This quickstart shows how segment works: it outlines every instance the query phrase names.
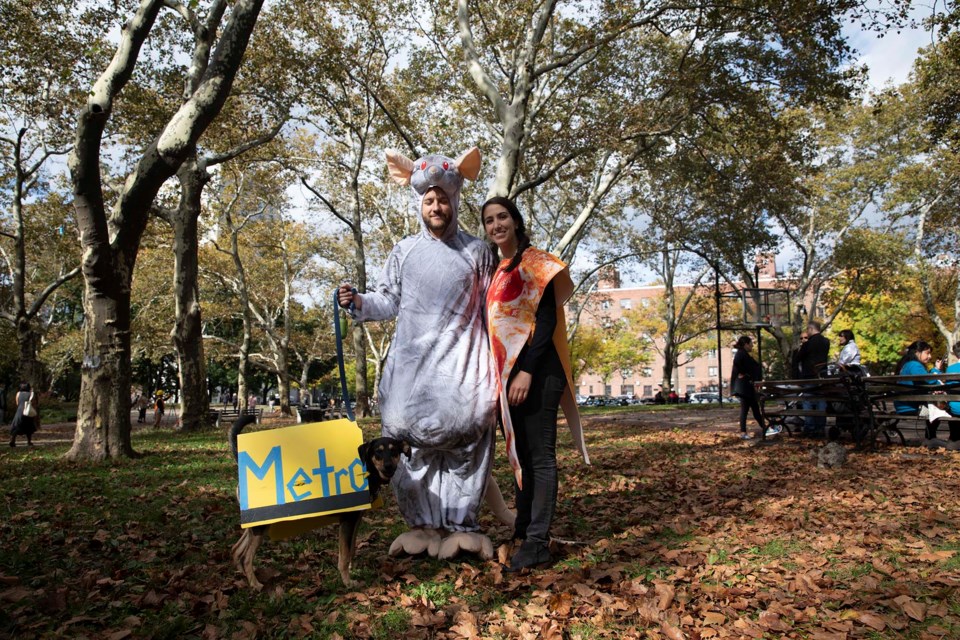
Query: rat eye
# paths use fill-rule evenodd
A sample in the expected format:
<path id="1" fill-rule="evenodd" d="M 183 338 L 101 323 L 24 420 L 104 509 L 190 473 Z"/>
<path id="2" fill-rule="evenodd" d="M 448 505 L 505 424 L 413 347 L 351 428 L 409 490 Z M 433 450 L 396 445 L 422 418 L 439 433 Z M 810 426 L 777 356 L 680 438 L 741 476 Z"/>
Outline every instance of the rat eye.
<path id="1" fill-rule="evenodd" d="M 449 163 L 445 161 L 445 162 L 442 163 L 443 168 L 445 171 L 449 169 Z"/>
<path id="2" fill-rule="evenodd" d="M 421 164 L 421 170 L 425 170 L 427 166 L 427 162 L 425 161 L 424 160 Z"/>

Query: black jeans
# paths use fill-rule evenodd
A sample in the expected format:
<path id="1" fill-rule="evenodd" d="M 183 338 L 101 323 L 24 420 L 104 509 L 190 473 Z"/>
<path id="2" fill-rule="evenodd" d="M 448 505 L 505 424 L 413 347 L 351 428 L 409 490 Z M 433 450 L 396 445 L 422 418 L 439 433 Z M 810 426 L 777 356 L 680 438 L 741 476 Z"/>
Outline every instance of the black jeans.
<path id="1" fill-rule="evenodd" d="M 746 423 L 748 411 L 752 411 L 754 418 L 757 422 L 761 430 L 765 428 L 757 397 L 754 393 L 749 393 L 738 396 L 740 403 L 740 431 L 746 434 Z"/>
<path id="2" fill-rule="evenodd" d="M 555 511 L 558 485 L 556 455 L 557 418 L 559 402 L 566 385 L 565 373 L 555 351 L 551 349 L 534 375 L 527 398 L 521 405 L 509 407 L 514 430 L 516 448 L 522 470 L 523 490 L 515 485 L 517 514 L 515 526 L 515 536 L 546 545 L 549 541 L 549 532 Z"/>

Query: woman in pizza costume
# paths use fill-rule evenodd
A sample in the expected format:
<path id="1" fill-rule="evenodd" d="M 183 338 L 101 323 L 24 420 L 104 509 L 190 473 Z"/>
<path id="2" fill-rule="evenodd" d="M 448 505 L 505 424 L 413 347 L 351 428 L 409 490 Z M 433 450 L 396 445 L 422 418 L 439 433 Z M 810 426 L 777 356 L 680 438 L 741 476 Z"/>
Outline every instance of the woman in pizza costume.
<path id="1" fill-rule="evenodd" d="M 492 356 L 497 377 L 500 410 L 509 460 L 515 476 L 517 512 L 513 539 L 522 541 L 507 570 L 514 571 L 550 563 L 549 533 L 555 510 L 558 484 L 556 455 L 557 407 L 562 407 L 573 437 L 574 445 L 589 464 L 573 390 L 563 305 L 573 292 L 573 285 L 566 265 L 553 255 L 530 246 L 523 219 L 515 204 L 507 198 L 495 197 L 484 203 L 481 212 L 485 232 L 503 256 L 487 292 L 487 317 Z"/>

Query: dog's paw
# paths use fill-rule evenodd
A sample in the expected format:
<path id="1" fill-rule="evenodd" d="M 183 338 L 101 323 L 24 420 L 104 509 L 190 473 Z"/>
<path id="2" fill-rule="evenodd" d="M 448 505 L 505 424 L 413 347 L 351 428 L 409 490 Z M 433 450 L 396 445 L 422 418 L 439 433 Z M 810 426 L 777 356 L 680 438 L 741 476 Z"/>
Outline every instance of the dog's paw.
<path id="1" fill-rule="evenodd" d="M 491 540 L 486 535 L 470 532 L 456 532 L 444 539 L 440 546 L 438 558 L 442 560 L 447 560 L 456 557 L 462 551 L 477 554 L 484 560 L 491 560 L 494 556 L 494 550 Z"/>
<path id="2" fill-rule="evenodd" d="M 402 553 L 409 555 L 418 555 L 425 552 L 432 557 L 436 557 L 439 551 L 441 542 L 441 537 L 438 531 L 431 529 L 415 529 L 404 533 L 397 537 L 391 545 L 389 551 L 389 556 L 396 556 Z"/>

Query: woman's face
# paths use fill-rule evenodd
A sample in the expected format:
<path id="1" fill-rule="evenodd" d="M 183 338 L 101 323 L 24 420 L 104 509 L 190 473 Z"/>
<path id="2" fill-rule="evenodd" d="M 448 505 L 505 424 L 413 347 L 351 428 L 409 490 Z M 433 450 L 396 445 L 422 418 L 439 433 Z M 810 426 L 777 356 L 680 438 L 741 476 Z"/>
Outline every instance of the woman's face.
<path id="1" fill-rule="evenodd" d="M 926 350 L 917 352 L 917 358 L 921 363 L 925 365 L 929 363 L 932 357 L 932 349 L 928 349 Z"/>
<path id="2" fill-rule="evenodd" d="M 752 341 L 748 341 L 744 343 L 742 348 L 747 352 L 751 352 L 753 348 L 753 344 Z"/>
<path id="3" fill-rule="evenodd" d="M 842 346 L 846 344 L 847 343 L 847 339 L 844 335 L 840 335 L 838 338 L 839 344 Z"/>
<path id="4" fill-rule="evenodd" d="M 505 207 L 499 204 L 490 204 L 483 210 L 483 218 L 484 230 L 488 237 L 502 252 L 516 245 L 517 240 L 516 235 L 517 226 L 509 212 Z"/>

